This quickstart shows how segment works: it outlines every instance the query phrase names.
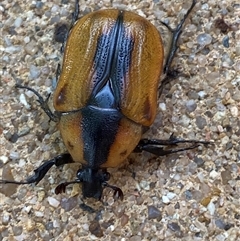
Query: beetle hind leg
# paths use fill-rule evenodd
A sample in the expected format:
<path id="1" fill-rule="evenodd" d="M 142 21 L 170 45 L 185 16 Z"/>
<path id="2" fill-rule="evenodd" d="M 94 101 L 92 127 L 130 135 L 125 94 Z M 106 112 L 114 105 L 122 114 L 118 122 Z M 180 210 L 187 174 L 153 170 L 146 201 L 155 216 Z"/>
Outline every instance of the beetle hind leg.
<path id="1" fill-rule="evenodd" d="M 177 43 L 180 36 L 182 32 L 182 27 L 185 21 L 190 13 L 194 7 L 196 3 L 196 0 L 193 0 L 192 3 L 191 7 L 189 8 L 187 12 L 184 16 L 183 18 L 180 22 L 175 29 L 173 29 L 168 25 L 166 23 L 162 22 L 161 23 L 168 28 L 168 29 L 172 34 L 172 39 L 170 47 L 170 51 L 169 51 L 165 66 L 164 67 L 164 73 L 167 75 L 171 74 L 171 72 L 170 67 L 176 52 L 178 48 L 178 47 Z"/>
<path id="2" fill-rule="evenodd" d="M 154 139 L 141 139 L 134 151 L 135 152 L 139 152 L 146 151 L 153 154 L 158 156 L 162 156 L 175 153 L 184 151 L 194 149 L 201 145 L 207 145 L 211 144 L 211 143 L 207 141 L 189 140 L 179 139 L 171 135 L 169 139 L 168 140 Z M 182 143 L 183 144 L 188 144 L 188 146 L 181 148 L 180 147 L 175 149 L 169 149 L 170 147 L 174 147 L 179 146 L 177 145 Z M 166 146 L 167 148 L 164 147 Z"/>

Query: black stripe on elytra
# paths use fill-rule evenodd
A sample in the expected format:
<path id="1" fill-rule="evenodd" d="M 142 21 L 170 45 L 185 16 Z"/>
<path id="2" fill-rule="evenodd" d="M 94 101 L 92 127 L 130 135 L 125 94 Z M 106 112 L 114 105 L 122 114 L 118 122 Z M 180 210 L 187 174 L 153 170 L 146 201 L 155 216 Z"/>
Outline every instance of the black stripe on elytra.
<path id="1" fill-rule="evenodd" d="M 103 27 L 103 32 L 98 38 L 96 51 L 94 59 L 94 66 L 95 72 L 93 82 L 94 88 L 88 103 L 94 105 L 99 106 L 98 103 L 99 92 L 102 91 L 101 96 L 101 102 L 103 98 L 109 99 L 113 99 L 113 104 L 112 102 L 110 106 L 107 99 L 105 102 L 106 104 L 105 108 L 115 108 L 119 109 L 119 107 L 121 100 L 121 93 L 124 89 L 126 78 L 126 73 L 128 72 L 131 62 L 131 57 L 133 49 L 134 42 L 132 36 L 128 33 L 127 33 L 123 23 L 124 19 L 124 12 L 119 10 L 119 14 L 114 26 L 113 25 L 112 29 L 107 33 Z M 102 89 L 107 85 L 106 91 Z M 101 104 L 100 106 L 104 108 Z"/>

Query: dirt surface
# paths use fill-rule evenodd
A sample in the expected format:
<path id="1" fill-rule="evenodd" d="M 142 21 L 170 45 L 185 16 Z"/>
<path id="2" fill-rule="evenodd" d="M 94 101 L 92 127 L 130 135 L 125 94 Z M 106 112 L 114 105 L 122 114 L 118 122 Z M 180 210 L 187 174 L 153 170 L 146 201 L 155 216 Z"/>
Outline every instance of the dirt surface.
<path id="1" fill-rule="evenodd" d="M 120 187 L 124 194 L 124 201 L 114 201 L 111 189 L 104 190 L 102 202 L 89 199 L 84 202 L 94 209 L 94 213 L 82 209 L 81 188 L 77 185 L 67 188 L 66 194 L 54 195 L 54 189 L 61 181 L 74 179 L 79 165 L 68 165 L 62 168 L 53 168 L 38 185 L 2 185 L 0 192 L 0 240 L 35 240 L 128 240 L 132 241 L 145 240 L 215 240 L 219 241 L 232 240 L 240 240 L 240 82 L 240 3 L 231 0 L 221 1 L 198 1 L 186 22 L 173 65 L 180 73 L 176 79 L 167 85 L 160 98 L 157 118 L 151 129 L 147 132 L 146 137 L 166 139 L 172 134 L 181 138 L 212 141 L 214 145 L 159 158 L 148 154 L 132 154 L 121 167 L 109 170 L 112 176 L 109 183 Z M 38 1 L 23 1 L 2 0 L 0 4 L 0 50 L 1 54 L 0 69 L 0 121 L 0 177 L 19 181 L 30 175 L 42 162 L 64 152 L 65 148 L 55 125 L 40 108 L 33 93 L 14 88 L 16 81 L 29 86 L 40 92 L 45 97 L 54 91 L 56 83 L 56 68 L 62 57 L 60 50 L 61 45 L 53 39 L 56 24 L 63 23 L 70 24 L 75 1 L 46 0 Z M 161 31 L 168 32 L 161 25 L 160 20 L 169 23 L 173 28 L 179 22 L 190 5 L 191 1 L 160 1 L 156 0 L 128 1 L 108 1 L 80 0 L 80 17 L 97 9 L 112 8 L 119 8 L 136 12 L 149 20 Z"/>

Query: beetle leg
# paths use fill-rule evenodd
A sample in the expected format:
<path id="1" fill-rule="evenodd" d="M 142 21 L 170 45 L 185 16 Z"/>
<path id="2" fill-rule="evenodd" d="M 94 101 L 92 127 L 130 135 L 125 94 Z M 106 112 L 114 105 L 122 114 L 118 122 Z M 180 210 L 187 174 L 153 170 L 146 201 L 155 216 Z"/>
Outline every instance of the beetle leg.
<path id="1" fill-rule="evenodd" d="M 122 200 L 121 201 L 123 200 L 123 195 L 124 197 L 122 190 L 119 188 L 115 186 L 113 186 L 107 183 L 108 182 L 103 182 L 103 186 L 106 187 L 108 187 L 114 190 L 114 192 L 113 196 L 115 200 L 118 199 Z"/>
<path id="2" fill-rule="evenodd" d="M 18 88 L 26 89 L 33 92 L 38 98 L 37 100 L 39 103 L 41 107 L 48 116 L 49 117 L 51 121 L 57 122 L 59 118 L 52 112 L 48 105 L 48 101 L 50 96 L 50 93 L 45 100 L 43 98 L 37 91 L 30 87 L 21 85 L 20 84 L 16 84 L 15 87 Z"/>
<path id="3" fill-rule="evenodd" d="M 75 162 L 72 159 L 72 158 L 69 153 L 65 153 L 57 156 L 52 159 L 45 162 L 40 166 L 36 169 L 34 171 L 34 175 L 31 176 L 26 179 L 26 181 L 20 181 L 20 182 L 9 180 L 0 180 L 0 184 L 20 184 L 18 185 L 25 184 L 29 184 L 34 183 L 37 185 L 43 178 L 49 170 L 53 165 L 58 166 L 56 167 L 66 164 Z"/>
<path id="4" fill-rule="evenodd" d="M 173 60 L 175 54 L 178 48 L 178 47 L 177 43 L 180 36 L 182 32 L 182 27 L 184 23 L 191 11 L 195 5 L 196 4 L 196 0 L 193 0 L 192 3 L 191 7 L 190 7 L 185 15 L 181 21 L 177 26 L 175 29 L 173 29 L 168 25 L 166 23 L 162 22 L 161 23 L 168 28 L 171 33 L 172 31 L 172 39 L 170 47 L 170 51 L 168 55 L 164 69 L 164 73 L 168 75 L 170 71 L 170 67 Z"/>
<path id="5" fill-rule="evenodd" d="M 171 135 L 169 139 L 168 140 L 154 139 L 141 139 L 134 151 L 135 152 L 139 152 L 146 151 L 155 155 L 159 156 L 163 156 L 165 155 L 179 152 L 193 149 L 201 145 L 207 145 L 211 144 L 210 142 L 206 141 L 190 140 L 178 139 L 172 135 Z M 192 145 L 183 148 L 171 149 L 173 150 L 168 149 L 164 149 L 163 145 L 164 146 L 172 147 L 174 146 L 178 146 L 176 145 L 181 143 L 188 143 Z"/>
<path id="6" fill-rule="evenodd" d="M 72 27 L 78 19 L 79 11 L 79 0 L 75 0 L 75 8 L 73 13 L 72 14 L 72 18 L 71 27 L 70 30 Z"/>
<path id="7" fill-rule="evenodd" d="M 64 51 L 66 42 L 69 35 L 69 33 L 77 20 L 78 20 L 79 10 L 79 0 L 75 0 L 75 5 L 74 12 L 72 12 L 72 19 L 71 24 L 67 31 L 65 32 L 64 30 L 64 37 L 62 43 L 62 47 L 61 45 L 60 52 L 63 53 Z"/>
<path id="8" fill-rule="evenodd" d="M 81 183 L 81 182 L 80 180 L 77 180 L 73 181 L 61 183 L 55 188 L 55 194 L 65 193 L 66 188 L 68 185 L 77 183 Z"/>

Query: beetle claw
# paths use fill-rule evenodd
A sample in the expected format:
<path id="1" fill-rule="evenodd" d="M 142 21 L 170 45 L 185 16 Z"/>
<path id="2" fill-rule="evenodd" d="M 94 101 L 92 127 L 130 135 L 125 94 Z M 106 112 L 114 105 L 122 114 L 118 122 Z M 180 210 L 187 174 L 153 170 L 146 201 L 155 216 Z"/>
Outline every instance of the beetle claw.
<path id="1" fill-rule="evenodd" d="M 114 195 L 113 193 L 114 200 L 116 200 L 120 199 L 122 201 L 124 196 L 122 190 L 119 188 L 115 186 L 110 185 L 106 182 L 105 182 L 102 184 L 106 187 L 108 187 L 114 190 Z"/>
<path id="2" fill-rule="evenodd" d="M 58 185 L 55 189 L 55 194 L 65 193 L 66 187 L 67 186 L 66 183 L 62 183 Z"/>
<path id="3" fill-rule="evenodd" d="M 123 197 L 124 197 L 122 190 L 120 188 L 116 188 L 114 191 L 113 198 L 114 196 L 114 200 L 116 200 L 121 199 L 119 200 L 123 201 Z"/>

